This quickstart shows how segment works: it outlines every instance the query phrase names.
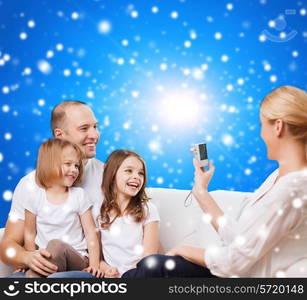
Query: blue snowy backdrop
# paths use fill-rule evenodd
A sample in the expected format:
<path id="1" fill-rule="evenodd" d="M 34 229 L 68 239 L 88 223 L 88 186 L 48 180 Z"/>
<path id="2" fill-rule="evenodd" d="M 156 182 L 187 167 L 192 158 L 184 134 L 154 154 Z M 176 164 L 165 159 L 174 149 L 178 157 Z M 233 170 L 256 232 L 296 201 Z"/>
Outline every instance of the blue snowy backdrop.
<path id="1" fill-rule="evenodd" d="M 36 154 L 40 143 L 51 136 L 49 127 L 50 111 L 54 105 L 66 99 L 77 99 L 90 103 L 100 123 L 101 138 L 96 156 L 103 161 L 113 149 L 128 148 L 138 151 L 146 159 L 149 175 L 149 186 L 171 188 L 190 189 L 193 182 L 192 154 L 188 151 L 193 143 L 206 141 L 209 157 L 217 168 L 209 189 L 228 189 L 252 192 L 276 167 L 275 163 L 267 159 L 264 145 L 259 136 L 259 104 L 264 96 L 274 88 L 288 83 L 306 89 L 307 60 L 305 56 L 307 36 L 306 1 L 281 0 L 230 0 L 226 1 L 188 0 L 0 0 L 0 223 L 1 228 L 5 223 L 11 203 L 13 191 L 19 179 L 35 167 Z"/>

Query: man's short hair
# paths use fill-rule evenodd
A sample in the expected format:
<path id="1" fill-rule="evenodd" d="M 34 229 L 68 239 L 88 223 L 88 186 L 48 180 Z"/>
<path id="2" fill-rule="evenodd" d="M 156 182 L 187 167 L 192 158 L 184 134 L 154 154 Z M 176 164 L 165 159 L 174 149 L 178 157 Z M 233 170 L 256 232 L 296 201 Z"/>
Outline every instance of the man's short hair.
<path id="1" fill-rule="evenodd" d="M 76 100 L 66 100 L 68 101 L 64 101 L 55 106 L 51 114 L 51 127 L 53 135 L 54 135 L 54 131 L 56 128 L 65 129 L 66 112 L 67 108 L 74 106 L 82 105 L 86 105 L 87 106 L 88 105 L 84 102 Z"/>

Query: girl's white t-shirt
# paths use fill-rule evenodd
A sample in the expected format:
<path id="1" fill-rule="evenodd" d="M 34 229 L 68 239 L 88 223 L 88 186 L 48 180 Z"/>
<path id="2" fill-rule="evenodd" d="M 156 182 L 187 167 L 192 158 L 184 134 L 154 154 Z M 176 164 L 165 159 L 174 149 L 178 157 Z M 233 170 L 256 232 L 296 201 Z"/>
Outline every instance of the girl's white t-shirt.
<path id="1" fill-rule="evenodd" d="M 90 209 L 92 205 L 89 200 L 83 189 L 79 187 L 71 187 L 67 198 L 62 204 L 54 204 L 48 201 L 46 191 L 41 188 L 36 190 L 32 197 L 26 197 L 27 200 L 24 204 L 24 208 L 36 215 L 36 227 L 37 233 L 35 241 L 39 248 L 45 248 L 50 240 L 55 239 L 59 239 L 69 244 L 83 256 L 87 256 L 87 245 L 83 230 L 81 223 L 80 216 Z"/>
<path id="2" fill-rule="evenodd" d="M 142 222 L 136 223 L 131 216 L 127 215 L 128 216 L 117 217 L 108 230 L 100 228 L 104 260 L 111 266 L 116 268 L 121 275 L 130 269 L 135 267 L 136 263 L 142 258 L 143 248 L 143 243 L 144 227 L 145 225 L 155 221 L 160 221 L 158 211 L 155 205 L 151 203 L 148 203 L 147 218 Z"/>

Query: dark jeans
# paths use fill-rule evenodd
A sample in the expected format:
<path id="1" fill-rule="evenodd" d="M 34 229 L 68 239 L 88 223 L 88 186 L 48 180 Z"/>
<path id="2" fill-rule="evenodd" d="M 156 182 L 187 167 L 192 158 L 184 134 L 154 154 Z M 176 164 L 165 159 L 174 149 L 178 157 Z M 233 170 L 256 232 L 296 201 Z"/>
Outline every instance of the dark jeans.
<path id="1" fill-rule="evenodd" d="M 144 258 L 138 263 L 136 268 L 129 270 L 122 275 L 122 278 L 137 278 L 168 277 L 216 277 L 215 275 L 211 274 L 210 270 L 206 268 L 188 261 L 183 258 L 179 256 L 153 255 L 151 255 Z"/>

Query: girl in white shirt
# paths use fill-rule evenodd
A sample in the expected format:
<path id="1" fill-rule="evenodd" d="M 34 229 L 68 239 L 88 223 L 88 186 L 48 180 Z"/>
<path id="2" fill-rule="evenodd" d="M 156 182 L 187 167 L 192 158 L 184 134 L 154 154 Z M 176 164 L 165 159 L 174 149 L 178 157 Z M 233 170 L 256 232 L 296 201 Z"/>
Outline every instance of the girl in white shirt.
<path id="1" fill-rule="evenodd" d="M 156 259 L 156 268 L 148 268 L 144 262 L 147 258 L 140 262 L 140 267 L 125 274 L 125 277 L 159 277 L 163 276 L 190 277 L 272 277 L 285 276 L 288 268 L 300 260 L 307 258 L 307 235 L 306 231 L 307 217 L 307 92 L 292 86 L 281 86 L 266 96 L 261 105 L 260 119 L 261 123 L 261 136 L 267 147 L 268 158 L 278 161 L 279 166 L 253 195 L 242 202 L 240 210 L 236 218 L 232 218 L 224 213 L 208 192 L 208 185 L 214 173 L 214 167 L 210 162 L 208 171 L 202 168 L 198 161 L 194 158 L 195 176 L 195 183 L 192 191 L 202 210 L 211 216 L 211 223 L 221 238 L 222 245 L 206 249 L 187 245 L 179 245 L 169 251 L 166 256 L 151 256 L 151 260 Z M 166 268 L 164 262 L 170 258 L 174 260 L 176 266 L 172 271 Z"/>
<path id="2" fill-rule="evenodd" d="M 128 270 L 135 267 L 139 260 L 143 257 L 151 254 L 158 253 L 158 228 L 159 216 L 156 207 L 150 203 L 145 191 L 146 179 L 146 169 L 144 160 L 135 152 L 127 150 L 117 150 L 110 154 L 105 165 L 103 176 L 102 189 L 105 198 L 102 204 L 98 221 L 101 234 L 103 260 L 100 264 L 100 270 L 105 273 L 105 277 L 119 277 Z"/>
<path id="3" fill-rule="evenodd" d="M 99 243 L 94 222 L 91 211 L 92 206 L 82 188 L 72 186 L 81 180 L 83 172 L 83 163 L 82 165 L 83 154 L 77 145 L 65 140 L 59 139 L 49 139 L 41 145 L 39 151 L 35 176 L 36 182 L 41 189 L 33 189 L 31 197 L 27 197 L 28 201 L 24 204 L 25 210 L 25 231 L 24 235 L 25 247 L 26 251 L 34 251 L 38 248 L 46 248 L 50 255 L 49 260 L 58 267 L 57 271 L 84 270 L 91 273 L 96 276 L 100 277 L 99 264 L 100 255 L 99 248 Z M 29 269 L 26 273 L 26 277 L 43 277 L 34 269 Z"/>

